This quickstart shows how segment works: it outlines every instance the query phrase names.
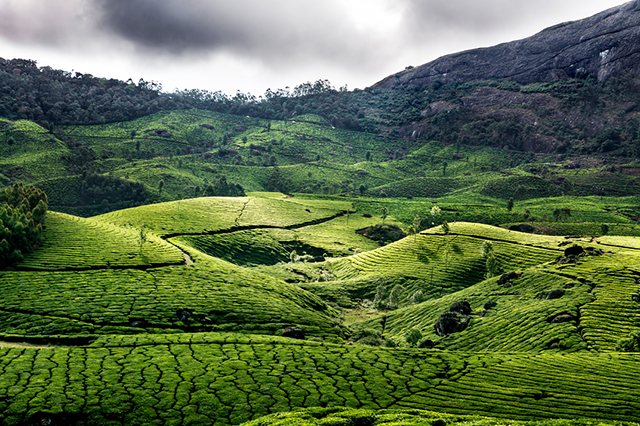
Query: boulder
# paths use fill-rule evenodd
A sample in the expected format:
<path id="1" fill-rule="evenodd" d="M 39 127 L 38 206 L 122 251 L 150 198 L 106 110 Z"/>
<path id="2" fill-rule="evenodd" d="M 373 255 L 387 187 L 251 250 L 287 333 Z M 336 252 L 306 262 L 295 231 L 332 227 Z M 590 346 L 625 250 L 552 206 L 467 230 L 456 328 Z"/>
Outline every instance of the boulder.
<path id="1" fill-rule="evenodd" d="M 423 349 L 432 349 L 435 345 L 435 344 L 432 340 L 428 339 L 423 341 L 416 347 Z"/>
<path id="2" fill-rule="evenodd" d="M 291 338 L 303 340 L 305 339 L 305 334 L 303 329 L 297 326 L 288 326 L 290 327 L 285 327 L 281 333 L 281 336 Z"/>
<path id="3" fill-rule="evenodd" d="M 497 306 L 497 302 L 493 301 L 486 301 L 483 307 L 486 310 L 488 310 Z"/>
<path id="4" fill-rule="evenodd" d="M 506 288 L 511 287 L 511 280 L 513 280 L 517 278 L 521 275 L 521 273 L 513 271 L 512 272 L 506 273 L 502 275 L 501 276 L 498 281 L 498 285 L 502 285 Z"/>
<path id="5" fill-rule="evenodd" d="M 574 256 L 572 257 L 578 256 L 583 253 L 584 253 L 584 249 L 580 246 L 575 244 L 565 249 L 564 254 L 565 257 Z"/>
<path id="6" fill-rule="evenodd" d="M 179 321 L 184 322 L 189 318 L 193 317 L 193 310 L 189 309 L 180 309 L 176 311 L 176 315 Z"/>
<path id="7" fill-rule="evenodd" d="M 509 230 L 526 233 L 532 233 L 537 229 L 532 226 L 528 224 L 521 224 L 519 225 L 513 225 L 509 227 Z"/>
<path id="8" fill-rule="evenodd" d="M 560 314 L 553 318 L 550 322 L 551 324 L 568 322 L 575 321 L 577 318 L 575 316 L 568 314 Z"/>
<path id="9" fill-rule="evenodd" d="M 549 291 L 546 296 L 547 301 L 548 300 L 557 299 L 565 295 L 565 290 L 559 289 L 555 289 L 550 291 Z"/>

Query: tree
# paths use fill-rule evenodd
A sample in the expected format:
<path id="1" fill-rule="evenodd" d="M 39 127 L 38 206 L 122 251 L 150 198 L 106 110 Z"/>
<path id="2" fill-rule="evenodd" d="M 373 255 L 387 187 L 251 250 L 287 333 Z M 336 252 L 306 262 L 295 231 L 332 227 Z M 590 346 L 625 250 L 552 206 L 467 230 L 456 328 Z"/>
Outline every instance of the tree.
<path id="1" fill-rule="evenodd" d="M 485 277 L 490 278 L 498 274 L 499 270 L 498 263 L 494 251 L 492 242 L 488 241 L 484 241 L 481 247 L 481 256 L 485 259 L 486 273 Z"/>
<path id="2" fill-rule="evenodd" d="M 514 206 L 514 201 L 512 197 L 511 196 L 507 202 L 507 206 L 506 207 L 508 212 L 512 211 L 512 210 Z"/>
<path id="3" fill-rule="evenodd" d="M 416 304 L 418 304 L 424 301 L 424 295 L 422 291 L 423 290 L 416 290 L 411 297 L 411 303 Z"/>
<path id="4" fill-rule="evenodd" d="M 444 234 L 447 235 L 450 233 L 450 227 L 447 221 L 443 221 L 441 225 L 441 228 Z"/>
<path id="5" fill-rule="evenodd" d="M 272 192 L 277 192 L 286 193 L 290 192 L 292 184 L 290 180 L 286 179 L 282 174 L 280 169 L 278 167 L 274 167 L 272 172 L 266 184 L 266 190 Z"/>
<path id="6" fill-rule="evenodd" d="M 381 216 L 383 224 L 384 224 L 385 219 L 388 217 L 389 211 L 387 207 L 383 207 L 381 213 L 382 213 Z"/>
<path id="7" fill-rule="evenodd" d="M 45 193 L 31 185 L 26 187 L 19 183 L 0 191 L 0 267 L 5 267 L 21 261 L 25 255 L 34 251 L 43 242 L 43 226 L 46 218 L 47 204 L 47 197 Z"/>
<path id="8" fill-rule="evenodd" d="M 366 191 L 366 186 L 363 184 L 362 183 L 359 187 L 359 191 L 361 196 L 363 196 Z"/>
<path id="9" fill-rule="evenodd" d="M 385 305 L 384 301 L 386 294 L 386 289 L 384 285 L 383 284 L 379 284 L 376 288 L 376 293 L 373 302 L 376 309 L 384 309 Z"/>
<path id="10" fill-rule="evenodd" d="M 408 234 L 411 235 L 417 236 L 423 228 L 421 226 L 422 220 L 419 215 L 416 215 L 412 222 L 412 223 L 408 228 Z"/>
<path id="11" fill-rule="evenodd" d="M 139 236 L 140 250 L 140 254 L 142 254 L 143 246 L 146 241 L 147 241 L 148 237 L 146 227 L 146 225 L 142 225 L 139 229 Z"/>

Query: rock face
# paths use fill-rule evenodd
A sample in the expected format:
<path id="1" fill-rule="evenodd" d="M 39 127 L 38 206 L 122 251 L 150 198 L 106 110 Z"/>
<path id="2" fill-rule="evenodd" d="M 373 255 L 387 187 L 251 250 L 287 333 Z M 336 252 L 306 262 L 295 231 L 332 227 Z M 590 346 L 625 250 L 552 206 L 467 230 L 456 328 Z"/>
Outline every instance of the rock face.
<path id="1" fill-rule="evenodd" d="M 548 28 L 531 37 L 486 48 L 476 49 L 445 56 L 426 64 L 397 73 L 377 83 L 374 87 L 387 89 L 401 86 L 414 85 L 429 86 L 437 80 L 446 83 L 495 79 L 526 84 L 578 77 L 591 76 L 601 81 L 637 68 L 640 63 L 640 0 L 635 0 L 582 20 L 564 23 Z"/>

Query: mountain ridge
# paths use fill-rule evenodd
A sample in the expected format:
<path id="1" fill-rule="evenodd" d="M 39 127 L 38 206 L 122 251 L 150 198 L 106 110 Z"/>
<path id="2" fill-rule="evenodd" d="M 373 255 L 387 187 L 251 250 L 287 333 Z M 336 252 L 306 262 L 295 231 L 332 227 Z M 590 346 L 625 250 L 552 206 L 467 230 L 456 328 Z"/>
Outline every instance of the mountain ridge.
<path id="1" fill-rule="evenodd" d="M 628 41 L 640 39 L 640 1 L 635 0 L 580 20 L 561 23 L 545 29 L 530 37 L 485 48 L 473 49 L 443 56 L 431 62 L 393 74 L 374 84 L 373 88 L 386 89 L 415 85 L 424 86 L 433 84 L 438 80 L 443 83 L 457 83 L 494 79 L 526 84 L 591 77 L 601 81 L 620 76 L 640 63 L 640 44 Z"/>

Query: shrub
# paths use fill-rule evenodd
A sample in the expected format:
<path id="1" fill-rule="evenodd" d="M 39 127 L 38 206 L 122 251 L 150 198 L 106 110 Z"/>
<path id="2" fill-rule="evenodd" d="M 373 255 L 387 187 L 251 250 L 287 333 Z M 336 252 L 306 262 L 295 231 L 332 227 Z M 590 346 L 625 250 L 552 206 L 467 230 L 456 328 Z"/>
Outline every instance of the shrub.
<path id="1" fill-rule="evenodd" d="M 416 346 L 422 337 L 422 333 L 418 329 L 412 328 L 412 329 L 408 331 L 405 335 L 405 339 L 409 346 Z"/>
<path id="2" fill-rule="evenodd" d="M 628 337 L 619 340 L 616 345 L 616 351 L 621 352 L 640 352 L 640 329 L 636 329 L 636 330 L 630 333 Z"/>

